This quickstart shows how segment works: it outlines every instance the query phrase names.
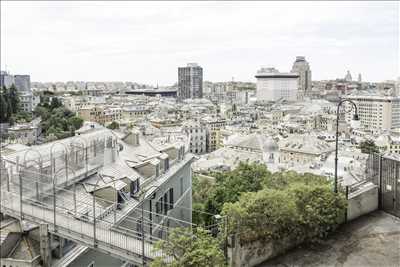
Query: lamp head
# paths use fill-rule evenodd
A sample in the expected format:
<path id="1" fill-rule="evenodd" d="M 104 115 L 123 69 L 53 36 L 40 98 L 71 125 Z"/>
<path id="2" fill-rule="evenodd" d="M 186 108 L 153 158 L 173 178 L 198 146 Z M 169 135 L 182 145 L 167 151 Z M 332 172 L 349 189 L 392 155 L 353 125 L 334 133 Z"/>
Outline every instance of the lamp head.
<path id="1" fill-rule="evenodd" d="M 361 123 L 359 117 L 357 113 L 355 113 L 353 117 L 353 120 L 351 122 L 351 127 L 354 129 L 360 128 L 361 127 Z"/>

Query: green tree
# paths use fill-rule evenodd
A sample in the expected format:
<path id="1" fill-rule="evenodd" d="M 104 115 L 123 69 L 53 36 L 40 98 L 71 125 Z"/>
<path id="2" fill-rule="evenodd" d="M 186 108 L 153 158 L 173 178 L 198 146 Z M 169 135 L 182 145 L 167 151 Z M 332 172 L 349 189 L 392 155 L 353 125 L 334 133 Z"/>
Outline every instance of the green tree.
<path id="1" fill-rule="evenodd" d="M 360 143 L 359 148 L 360 148 L 362 153 L 371 154 L 375 153 L 379 153 L 379 149 L 376 145 L 374 141 L 370 139 L 369 139 Z"/>
<path id="2" fill-rule="evenodd" d="M 223 252 L 220 248 L 220 245 L 218 239 L 213 238 L 207 231 L 201 228 L 197 228 L 193 234 L 189 228 L 175 228 L 170 234 L 168 240 L 161 240 L 155 244 L 155 249 L 158 251 L 162 251 L 164 255 L 172 258 L 172 262 L 166 263 L 164 262 L 162 257 L 157 258 L 151 263 L 151 267 L 207 267 L 214 266 L 216 267 L 225 266 Z"/>
<path id="3" fill-rule="evenodd" d="M 51 110 L 53 110 L 57 108 L 62 107 L 62 103 L 57 97 L 53 97 L 51 100 L 50 107 Z"/>
<path id="4" fill-rule="evenodd" d="M 114 121 L 110 123 L 107 127 L 109 129 L 116 130 L 114 129 L 119 129 L 119 127 L 120 127 L 118 122 Z"/>
<path id="5" fill-rule="evenodd" d="M 6 98 L 3 93 L 0 93 L 0 122 L 3 123 L 8 122 L 8 102 L 7 104 Z"/>
<path id="6" fill-rule="evenodd" d="M 216 174 L 216 184 L 213 190 L 209 192 L 209 198 L 205 201 L 206 211 L 213 214 L 216 214 L 221 212 L 223 204 L 227 202 L 236 202 L 239 198 L 241 193 L 246 192 L 254 192 L 259 190 L 262 188 L 262 184 L 265 179 L 271 175 L 265 165 L 255 164 L 240 163 L 236 169 L 232 171 Z"/>
<path id="7" fill-rule="evenodd" d="M 83 119 L 79 117 L 75 116 L 73 116 L 69 118 L 67 124 L 72 126 L 73 130 L 76 130 L 82 127 L 83 123 Z"/>

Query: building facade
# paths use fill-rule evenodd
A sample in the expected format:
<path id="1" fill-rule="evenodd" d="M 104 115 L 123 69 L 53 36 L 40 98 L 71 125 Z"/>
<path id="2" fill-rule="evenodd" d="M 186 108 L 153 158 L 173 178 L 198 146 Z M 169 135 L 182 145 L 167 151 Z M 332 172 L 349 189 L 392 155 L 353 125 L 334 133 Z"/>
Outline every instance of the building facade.
<path id="1" fill-rule="evenodd" d="M 198 154 L 202 154 L 207 152 L 207 148 L 206 144 L 207 140 L 207 129 L 206 129 L 198 122 L 190 121 L 186 123 L 185 123 L 183 127 L 190 140 L 190 144 L 189 149 L 191 153 Z"/>
<path id="2" fill-rule="evenodd" d="M 311 71 L 310 67 L 308 62 L 306 61 L 304 56 L 297 56 L 292 68 L 291 72 L 299 74 L 298 85 L 298 87 L 301 92 L 301 96 L 311 92 L 312 88 Z"/>
<path id="3" fill-rule="evenodd" d="M 203 70 L 200 66 L 195 63 L 188 63 L 186 67 L 178 67 L 178 98 L 181 100 L 191 98 L 191 99 L 196 98 L 203 98 Z"/>
<path id="4" fill-rule="evenodd" d="M 367 95 L 350 95 L 343 98 L 345 99 L 352 100 L 356 104 L 358 109 L 358 113 L 360 120 L 362 128 L 374 131 L 388 130 L 398 128 L 400 127 L 400 97 L 389 96 Z M 354 111 L 353 109 L 352 112 L 347 112 L 345 118 L 347 123 L 350 123 L 353 117 Z M 350 110 L 351 108 L 350 104 L 346 102 L 345 107 Z"/>
<path id="5" fill-rule="evenodd" d="M 122 118 L 122 109 L 119 107 L 111 107 L 103 106 L 97 105 L 99 106 L 92 106 L 82 107 L 78 112 L 78 116 L 82 118 L 83 120 L 87 121 L 96 122 L 103 125 L 110 123 L 114 121 L 120 121 Z"/>
<path id="6" fill-rule="evenodd" d="M 299 74 L 295 73 L 280 73 L 277 69 L 273 68 L 261 68 L 255 76 L 257 79 L 257 90 L 256 88 L 257 101 L 276 101 L 280 100 L 295 101 L 297 100 L 298 92 L 298 84 Z"/>
<path id="7" fill-rule="evenodd" d="M 206 117 L 201 119 L 201 124 L 203 128 L 207 130 L 207 135 L 206 146 L 207 152 L 211 152 L 216 150 L 219 146 L 220 142 L 220 130 L 223 129 L 226 125 L 226 120 L 221 118 L 216 118 Z"/>
<path id="8" fill-rule="evenodd" d="M 28 75 L 14 75 L 15 85 L 18 91 L 22 92 L 26 92 L 31 90 L 31 85 L 30 76 Z"/>

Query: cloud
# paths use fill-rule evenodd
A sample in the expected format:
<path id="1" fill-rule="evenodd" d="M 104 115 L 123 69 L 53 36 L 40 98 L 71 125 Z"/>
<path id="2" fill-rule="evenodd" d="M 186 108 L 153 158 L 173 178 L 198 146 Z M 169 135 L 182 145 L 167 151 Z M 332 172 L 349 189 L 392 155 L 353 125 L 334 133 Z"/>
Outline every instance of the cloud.
<path id="1" fill-rule="evenodd" d="M 205 79 L 215 81 L 230 80 L 233 75 L 236 80 L 254 80 L 254 73 L 261 64 L 275 66 L 284 71 L 289 71 L 296 55 L 305 55 L 310 62 L 314 79 L 325 79 L 343 77 L 348 68 L 354 73 L 362 72 L 364 78 L 370 80 L 394 79 L 398 74 L 399 40 L 399 4 L 394 2 L 204 2 L 8 2 L 1 2 L 1 43 L 2 69 L 5 61 L 11 71 L 17 73 L 29 73 L 34 81 L 77 80 L 129 80 L 154 84 L 173 84 L 177 78 L 177 67 L 196 60 L 204 69 Z"/>

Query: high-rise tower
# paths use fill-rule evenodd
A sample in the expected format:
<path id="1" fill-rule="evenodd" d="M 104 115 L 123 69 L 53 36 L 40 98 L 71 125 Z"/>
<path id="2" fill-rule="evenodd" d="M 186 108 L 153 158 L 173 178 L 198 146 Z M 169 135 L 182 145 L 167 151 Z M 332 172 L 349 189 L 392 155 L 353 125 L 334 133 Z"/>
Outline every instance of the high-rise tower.
<path id="1" fill-rule="evenodd" d="M 299 75 L 298 84 L 298 90 L 300 91 L 300 95 L 305 95 L 309 92 L 311 91 L 312 85 L 311 74 L 311 70 L 308 62 L 306 61 L 304 56 L 297 56 L 292 68 L 291 72 L 293 73 L 297 73 Z"/>
<path id="2" fill-rule="evenodd" d="M 186 67 L 178 67 L 178 98 L 181 100 L 191 98 L 191 99 L 196 98 L 203 98 L 203 69 L 198 64 L 194 63 L 188 63 Z"/>

